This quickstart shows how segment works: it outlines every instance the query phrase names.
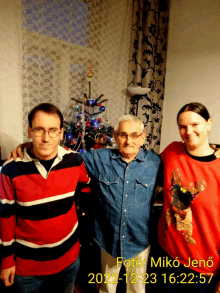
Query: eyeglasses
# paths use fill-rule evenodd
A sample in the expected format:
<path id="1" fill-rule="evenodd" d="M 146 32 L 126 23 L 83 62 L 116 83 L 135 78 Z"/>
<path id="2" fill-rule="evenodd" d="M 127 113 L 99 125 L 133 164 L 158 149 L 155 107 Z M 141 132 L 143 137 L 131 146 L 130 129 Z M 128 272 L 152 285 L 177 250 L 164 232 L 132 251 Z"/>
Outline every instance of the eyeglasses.
<path id="1" fill-rule="evenodd" d="M 62 131 L 56 128 L 52 128 L 47 131 L 46 130 L 42 128 L 34 128 L 32 129 L 31 129 L 34 134 L 35 137 L 39 137 L 43 136 L 46 132 L 48 132 L 48 135 L 52 138 L 56 138 L 61 132 Z"/>
<path id="2" fill-rule="evenodd" d="M 126 133 L 122 132 L 117 132 L 117 135 L 122 139 L 128 139 L 129 136 L 132 140 L 135 140 L 143 134 L 144 133 L 139 134 L 139 135 L 135 133 L 131 133 L 130 135 Z"/>

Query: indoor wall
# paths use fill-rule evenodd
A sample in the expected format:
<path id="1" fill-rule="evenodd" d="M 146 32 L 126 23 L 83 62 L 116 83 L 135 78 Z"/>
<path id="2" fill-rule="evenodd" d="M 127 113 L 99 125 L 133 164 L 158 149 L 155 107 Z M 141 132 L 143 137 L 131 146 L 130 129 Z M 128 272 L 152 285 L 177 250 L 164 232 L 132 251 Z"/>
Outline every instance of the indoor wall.
<path id="1" fill-rule="evenodd" d="M 176 122 L 176 117 L 178 112 L 182 106 L 189 102 L 201 102 L 207 107 L 213 120 L 213 124 L 210 136 L 210 142 L 216 143 L 220 143 L 220 133 L 219 129 L 220 115 L 220 69 L 220 2 L 212 0 L 171 0 L 168 41 L 167 67 L 166 71 L 165 92 L 161 144 L 161 152 L 171 142 L 175 140 L 181 141 Z"/>

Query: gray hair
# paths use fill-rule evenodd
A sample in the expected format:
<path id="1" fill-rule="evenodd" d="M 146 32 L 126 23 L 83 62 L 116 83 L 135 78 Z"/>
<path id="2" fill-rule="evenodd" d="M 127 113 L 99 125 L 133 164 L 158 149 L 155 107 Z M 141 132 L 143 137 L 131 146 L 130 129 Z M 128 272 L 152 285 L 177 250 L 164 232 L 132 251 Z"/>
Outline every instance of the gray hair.
<path id="1" fill-rule="evenodd" d="M 114 132 L 117 132 L 119 127 L 119 124 L 127 121 L 135 122 L 139 124 L 140 124 L 141 128 L 141 132 L 144 132 L 144 126 L 143 122 L 136 116 L 132 115 L 127 114 L 129 115 L 125 115 L 121 116 L 117 122 L 117 123 L 114 130 L 116 131 Z"/>

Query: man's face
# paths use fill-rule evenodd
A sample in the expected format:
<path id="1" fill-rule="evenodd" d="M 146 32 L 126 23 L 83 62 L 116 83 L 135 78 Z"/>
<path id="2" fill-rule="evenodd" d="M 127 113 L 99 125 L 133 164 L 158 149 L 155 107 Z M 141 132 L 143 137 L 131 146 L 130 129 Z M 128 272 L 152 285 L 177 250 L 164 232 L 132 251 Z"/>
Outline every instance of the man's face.
<path id="1" fill-rule="evenodd" d="M 132 159 L 136 156 L 139 151 L 140 146 L 144 143 L 145 138 L 146 134 L 141 132 L 141 126 L 139 123 L 132 121 L 126 121 L 119 124 L 119 127 L 117 132 L 115 132 L 115 139 L 119 151 L 124 158 L 132 158 Z M 133 137 L 137 137 L 136 139 Z"/>
<path id="2" fill-rule="evenodd" d="M 56 114 L 48 114 L 42 111 L 38 111 L 35 115 L 32 121 L 32 129 L 28 125 L 28 137 L 33 139 L 33 153 L 38 159 L 45 160 L 49 160 L 53 158 L 57 155 L 59 141 L 62 140 L 63 136 L 63 130 L 62 128 L 60 135 L 59 133 L 57 137 L 53 138 L 50 137 L 48 132 L 45 132 L 50 130 L 54 131 L 59 130 L 60 132 L 60 119 L 58 115 Z M 31 130 L 33 129 L 42 129 L 44 130 L 44 134 L 41 136 L 35 136 L 33 131 Z"/>

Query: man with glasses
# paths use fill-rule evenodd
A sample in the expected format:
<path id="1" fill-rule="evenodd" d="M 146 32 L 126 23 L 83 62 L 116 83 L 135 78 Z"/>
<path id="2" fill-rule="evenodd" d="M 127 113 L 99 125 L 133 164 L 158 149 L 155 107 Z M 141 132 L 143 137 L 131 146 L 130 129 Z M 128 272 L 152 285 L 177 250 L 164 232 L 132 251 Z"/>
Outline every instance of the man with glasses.
<path id="1" fill-rule="evenodd" d="M 80 245 L 78 239 L 78 222 L 75 208 L 74 197 L 75 190 L 78 182 L 88 183 L 90 180 L 85 169 L 84 162 L 79 154 L 66 150 L 58 145 L 63 136 L 63 117 L 58 108 L 51 104 L 46 103 L 36 106 L 29 114 L 28 137 L 33 140 L 32 148 L 24 151 L 24 159 L 9 160 L 2 168 L 0 187 L 0 203 L 4 208 L 0 216 L 0 249 L 2 258 L 1 263 L 1 278 L 7 287 L 12 285 L 15 277 L 15 292 L 50 292 L 69 293 L 74 291 L 74 282 L 79 266 L 79 253 Z"/>
<path id="2" fill-rule="evenodd" d="M 125 277 L 127 287 L 126 292 L 144 293 L 146 282 L 156 282 L 156 276 L 152 275 L 148 280 L 146 273 L 150 247 L 149 236 L 150 214 L 154 196 L 154 192 L 161 163 L 159 156 L 149 151 L 139 149 L 145 140 L 144 125 L 136 116 L 130 115 L 124 115 L 119 120 L 115 128 L 114 136 L 117 144 L 117 149 L 104 149 L 92 150 L 82 155 L 88 172 L 92 180 L 95 204 L 95 222 L 94 226 L 95 240 L 101 248 L 101 262 L 103 278 L 100 288 L 100 292 L 116 293 L 116 291 L 120 270 L 123 262 L 126 270 Z M 18 154 L 22 157 L 21 149 L 18 148 Z"/>
<path id="3" fill-rule="evenodd" d="M 144 125 L 136 116 L 130 115 L 124 115 L 119 120 L 115 128 L 114 134 L 117 145 L 117 149 L 105 149 L 93 150 L 82 155 L 89 175 L 94 183 L 94 190 L 96 195 L 95 214 L 95 240 L 101 248 L 101 262 L 103 278 L 99 292 L 104 292 L 115 293 L 118 281 L 119 273 L 123 262 L 126 271 L 125 276 L 127 287 L 126 292 L 144 293 L 146 284 L 146 271 L 150 248 L 149 237 L 149 229 L 150 215 L 156 182 L 161 161 L 159 156 L 149 151 L 141 151 L 140 148 L 145 140 Z M 148 281 L 156 282 L 154 275 Z"/>

